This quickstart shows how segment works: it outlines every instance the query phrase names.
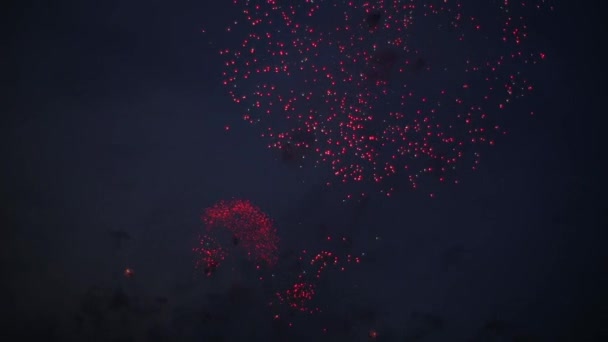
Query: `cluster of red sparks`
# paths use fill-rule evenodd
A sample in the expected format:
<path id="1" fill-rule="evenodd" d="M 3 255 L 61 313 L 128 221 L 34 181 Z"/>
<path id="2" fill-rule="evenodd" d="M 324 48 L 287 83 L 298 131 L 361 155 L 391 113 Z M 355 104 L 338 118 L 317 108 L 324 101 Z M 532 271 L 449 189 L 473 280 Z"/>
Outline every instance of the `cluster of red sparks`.
<path id="1" fill-rule="evenodd" d="M 199 245 L 192 249 L 196 257 L 194 266 L 207 276 L 214 275 L 231 253 L 229 243 L 221 243 L 219 238 L 215 237 L 213 233 L 219 231 L 227 232 L 233 236 L 233 242 L 238 241 L 238 246 L 231 246 L 244 250 L 249 258 L 256 262 L 256 269 L 260 268 L 260 263 L 270 266 L 275 266 L 278 262 L 278 238 L 271 219 L 257 207 L 245 200 L 232 200 L 219 202 L 205 210 L 202 216 L 202 220 L 205 225 L 206 234 L 199 236 Z M 282 312 L 299 312 L 313 314 L 321 312 L 321 308 L 314 304 L 314 301 L 322 275 L 329 269 L 335 269 L 343 273 L 349 265 L 361 263 L 362 257 L 348 253 L 339 254 L 326 249 L 315 253 L 304 250 L 296 257 L 296 261 L 299 266 L 295 273 L 291 270 L 281 276 L 287 279 L 287 285 L 281 290 L 274 293 L 274 299 L 270 300 L 270 305 L 275 308 L 274 319 L 282 319 Z M 350 239 L 344 237 L 336 241 L 349 246 Z M 329 235 L 325 241 L 335 242 Z M 259 278 L 264 281 L 264 276 Z"/>
<path id="2" fill-rule="evenodd" d="M 278 310 L 285 307 L 289 313 L 298 312 L 310 314 L 316 314 L 322 312 L 322 309 L 316 305 L 314 300 L 317 294 L 317 291 L 322 275 L 330 269 L 334 269 L 342 272 L 346 271 L 349 265 L 359 264 L 362 260 L 362 257 L 347 253 L 341 256 L 334 252 L 323 250 L 312 255 L 308 250 L 302 250 L 297 260 L 303 264 L 303 268 L 287 288 L 281 291 L 275 293 L 275 300 L 270 302 L 271 306 L 276 306 Z M 274 319 L 277 320 L 284 318 L 278 313 L 274 313 Z M 328 236 L 327 240 L 331 242 L 332 238 Z M 346 238 L 342 238 L 341 241 L 346 241 Z M 293 322 L 287 322 L 291 326 Z M 289 317 L 292 315 L 284 315 Z"/>
<path id="3" fill-rule="evenodd" d="M 232 200 L 228 201 L 221 201 L 206 209 L 201 218 L 205 226 L 207 233 L 199 238 L 199 246 L 193 249 L 197 257 L 196 266 L 203 269 L 205 274 L 211 276 L 230 253 L 226 241 L 222 244 L 216 236 L 227 231 L 231 236 L 233 246 L 242 249 L 250 259 L 256 263 L 272 267 L 277 261 L 278 244 L 279 240 L 271 219 L 259 208 L 248 201 L 242 200 Z"/>
<path id="4" fill-rule="evenodd" d="M 254 0 L 234 0 L 246 18 L 246 35 L 235 48 L 224 48 L 219 53 L 226 58 L 223 82 L 235 102 L 245 106 L 243 119 L 261 129 L 261 135 L 269 140 L 269 147 L 281 150 L 284 157 L 302 163 L 310 160 L 314 166 L 328 164 L 338 183 L 369 184 L 389 196 L 394 190 L 395 178 L 405 179 L 415 189 L 424 178 L 442 183 L 458 182 L 456 170 L 464 163 L 475 169 L 479 161 L 481 146 L 494 145 L 496 138 L 506 132 L 501 123 L 506 108 L 516 99 L 526 96 L 535 88 L 525 76 L 530 68 L 545 58 L 545 54 L 528 42 L 532 33 L 528 26 L 528 18 L 542 10 L 553 10 L 547 0 L 505 0 L 486 2 L 459 0 L 308 0 L 298 1 Z"/>
<path id="5" fill-rule="evenodd" d="M 206 276 L 212 276 L 223 261 L 225 260 L 227 253 L 213 237 L 206 235 L 199 236 L 199 246 L 194 248 L 193 251 L 196 255 L 195 266 L 197 269 L 201 269 Z"/>

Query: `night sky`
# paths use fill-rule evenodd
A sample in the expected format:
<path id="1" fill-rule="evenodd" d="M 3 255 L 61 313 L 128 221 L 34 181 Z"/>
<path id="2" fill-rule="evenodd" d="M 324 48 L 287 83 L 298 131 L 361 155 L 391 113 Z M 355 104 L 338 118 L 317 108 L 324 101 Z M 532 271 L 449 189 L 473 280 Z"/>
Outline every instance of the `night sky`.
<path id="1" fill-rule="evenodd" d="M 553 0 L 554 10 L 533 15 L 526 27 L 530 37 L 525 48 L 542 52 L 542 63 L 512 68 L 528 80 L 534 90 L 500 110 L 486 111 L 493 123 L 480 125 L 483 129 L 499 123 L 509 134 L 490 133 L 491 145 L 462 147 L 462 165 L 443 174 L 449 152 L 433 139 L 428 142 L 435 154 L 417 151 L 427 161 L 410 163 L 409 171 L 378 181 L 342 181 L 330 162 L 314 163 L 325 157 L 356 166 L 359 155 L 338 156 L 337 140 L 356 145 L 360 139 L 342 132 L 345 110 L 326 122 L 332 109 L 328 98 L 387 88 L 397 99 L 396 83 L 407 82 L 419 98 L 433 98 L 434 91 L 453 86 L 468 99 L 482 98 L 492 85 L 464 87 L 459 60 L 484 60 L 515 51 L 493 31 L 481 41 L 470 40 L 464 18 L 462 27 L 441 26 L 440 16 L 401 32 L 389 24 L 391 11 L 365 13 L 340 1 L 314 1 L 353 15 L 353 32 L 332 37 L 281 28 L 279 21 L 251 27 L 243 10 L 273 8 L 265 1 L 176 1 L 24 1 L 3 5 L 2 76 L 2 181 L 1 232 L 3 333 L 17 341 L 608 341 L 606 218 L 604 136 L 605 75 L 602 14 L 607 11 L 603 2 L 572 5 Z M 314 82 L 316 71 L 288 74 L 256 72 L 262 64 L 290 67 L 308 62 L 334 70 L 348 58 L 348 75 L 360 75 L 361 84 L 322 76 L 331 91 Z M 331 11 L 307 18 L 304 2 L 277 2 L 294 8 L 293 21 L 328 33 L 343 20 Z M 300 280 L 315 291 L 307 313 L 278 298 Z M 289 121 L 274 107 L 292 91 L 304 94 L 292 106 L 316 118 Z M 356 115 L 381 117 L 402 109 L 408 116 L 409 102 L 401 108 L 386 96 Z M 392 47 L 357 58 L 375 43 L 400 37 L 420 51 L 403 53 Z M 500 11 L 486 17 L 486 9 L 503 1 L 490 1 L 478 8 L 475 1 L 463 0 L 485 27 L 500 22 Z M 364 150 L 382 138 L 389 121 L 365 122 Z M 211 236 L 228 257 L 212 268 L 200 256 L 209 252 L 204 236 Z M 289 54 L 277 58 L 260 43 L 254 54 L 249 34 L 272 31 L 273 37 L 259 40 Z M 410 154 L 393 158 L 398 149 L 383 145 L 377 154 L 402 168 Z M 315 280 L 314 254 L 328 252 L 329 267 Z M 274 83 L 278 89 L 256 104 L 262 82 Z M 322 46 L 318 51 L 297 51 L 292 39 Z M 409 141 L 422 147 L 426 141 L 423 133 L 408 135 Z M 460 46 L 446 38 L 463 32 L 467 46 Z M 440 131 L 470 142 L 467 131 Z M 453 107 L 445 106 L 439 124 L 451 117 Z M 286 132 L 283 136 L 259 137 L 269 130 Z M 444 1 L 411 1 L 419 8 Z M 224 209 L 210 225 L 212 208 Z M 410 175 L 422 174 L 414 191 Z M 342 53 L 329 42 L 349 44 Z M 376 172 L 366 167 L 362 174 L 369 178 Z M 304 96 L 322 88 L 325 95 Z M 249 125 L 243 114 L 261 122 Z M 412 68 L 398 69 L 406 60 Z"/>

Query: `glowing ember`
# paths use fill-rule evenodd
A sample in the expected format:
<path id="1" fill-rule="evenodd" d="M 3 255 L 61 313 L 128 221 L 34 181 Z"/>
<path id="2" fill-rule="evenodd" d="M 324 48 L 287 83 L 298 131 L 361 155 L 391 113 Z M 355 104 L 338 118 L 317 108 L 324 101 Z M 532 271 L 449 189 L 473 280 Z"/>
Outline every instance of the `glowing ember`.
<path id="1" fill-rule="evenodd" d="M 123 273 L 126 278 L 130 278 L 133 277 L 134 273 L 133 269 L 131 268 L 125 268 Z"/>

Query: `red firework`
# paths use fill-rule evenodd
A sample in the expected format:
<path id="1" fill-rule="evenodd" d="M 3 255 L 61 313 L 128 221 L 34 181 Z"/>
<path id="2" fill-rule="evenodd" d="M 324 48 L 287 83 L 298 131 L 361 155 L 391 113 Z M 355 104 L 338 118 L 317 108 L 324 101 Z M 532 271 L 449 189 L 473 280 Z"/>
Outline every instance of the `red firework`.
<path id="1" fill-rule="evenodd" d="M 273 266 L 277 261 L 277 256 L 279 239 L 271 219 L 257 207 L 245 200 L 232 200 L 228 201 L 222 201 L 205 210 L 201 218 L 209 233 L 216 232 L 219 230 L 224 230 L 230 233 L 232 237 L 232 244 L 241 248 L 245 251 L 250 258 L 256 262 L 261 262 L 269 266 Z"/>
<path id="2" fill-rule="evenodd" d="M 303 250 L 297 259 L 303 264 L 303 269 L 297 275 L 295 279 L 285 290 L 275 293 L 275 301 L 271 302 L 271 306 L 275 306 L 275 310 L 280 310 L 282 306 L 290 312 L 297 312 L 311 314 L 321 313 L 324 310 L 315 303 L 315 298 L 319 289 L 319 284 L 322 277 L 325 272 L 330 269 L 334 269 L 342 272 L 346 271 L 349 265 L 358 264 L 362 261 L 361 257 L 348 253 L 340 257 L 336 253 L 325 250 L 323 250 L 311 256 L 307 250 Z M 281 315 L 275 312 L 274 319 L 280 319 Z M 332 237 L 327 237 L 327 241 L 331 241 Z M 289 322 L 290 327 L 293 322 Z M 289 317 L 292 315 L 285 315 Z"/>
<path id="3" fill-rule="evenodd" d="M 245 106 L 244 120 L 262 129 L 262 136 L 269 140 L 269 147 L 281 150 L 284 158 L 302 163 L 306 160 L 329 166 L 338 183 L 373 184 L 388 196 L 394 191 L 399 179 L 404 179 L 415 189 L 423 179 L 458 183 L 456 170 L 465 167 L 476 169 L 479 162 L 480 147 L 494 145 L 498 136 L 505 134 L 502 122 L 505 111 L 513 101 L 529 94 L 534 88 L 526 76 L 530 68 L 546 57 L 529 39 L 533 34 L 528 28 L 527 19 L 541 9 L 552 9 L 546 0 L 500 1 L 495 2 L 427 0 L 422 1 L 372 0 L 365 1 L 333 0 L 280 1 L 268 0 L 235 0 L 245 15 L 246 34 L 237 48 L 220 50 L 225 59 L 224 84 L 235 102 Z"/>

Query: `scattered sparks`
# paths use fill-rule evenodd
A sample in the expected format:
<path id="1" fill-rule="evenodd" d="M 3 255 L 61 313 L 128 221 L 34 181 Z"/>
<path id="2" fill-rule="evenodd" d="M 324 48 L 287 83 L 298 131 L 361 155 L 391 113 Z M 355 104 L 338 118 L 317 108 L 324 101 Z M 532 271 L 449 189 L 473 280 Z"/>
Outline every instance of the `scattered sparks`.
<path id="1" fill-rule="evenodd" d="M 547 57 L 526 44 L 531 34 L 526 21 L 532 13 L 553 8 L 544 0 L 511 1 L 483 3 L 465 1 L 375 1 L 321 0 L 278 3 L 272 0 L 234 0 L 244 14 L 248 32 L 237 47 L 221 49 L 220 53 L 224 58 L 223 82 L 235 103 L 243 106 L 242 119 L 260 129 L 270 148 L 279 150 L 286 160 L 329 167 L 337 181 L 328 184 L 355 184 L 372 187 L 388 196 L 396 190 L 396 179 L 403 180 L 415 189 L 424 182 L 458 183 L 458 169 L 477 168 L 480 158 L 479 147 L 493 145 L 497 137 L 507 132 L 499 123 L 514 100 L 527 96 L 534 88 L 526 76 L 527 70 Z M 491 42 L 499 48 L 487 48 Z"/>
<path id="2" fill-rule="evenodd" d="M 322 312 L 323 308 L 318 306 L 315 300 L 320 284 L 322 277 L 330 270 L 341 272 L 347 271 L 350 267 L 361 263 L 364 257 L 364 253 L 357 255 L 350 253 L 343 253 L 333 252 L 328 249 L 324 249 L 312 254 L 309 250 L 302 250 L 297 259 L 299 265 L 302 265 L 302 269 L 297 274 L 294 280 L 290 281 L 288 286 L 283 290 L 275 293 L 275 300 L 269 303 L 278 310 L 285 309 L 291 313 L 296 313 L 317 314 Z M 346 237 L 337 239 L 327 236 L 325 241 L 332 244 L 333 249 L 343 249 L 350 246 L 350 239 Z M 292 316 L 292 314 L 286 315 L 275 313 L 274 316 L 277 319 L 282 316 Z"/>

